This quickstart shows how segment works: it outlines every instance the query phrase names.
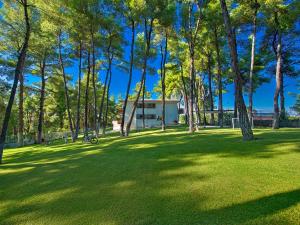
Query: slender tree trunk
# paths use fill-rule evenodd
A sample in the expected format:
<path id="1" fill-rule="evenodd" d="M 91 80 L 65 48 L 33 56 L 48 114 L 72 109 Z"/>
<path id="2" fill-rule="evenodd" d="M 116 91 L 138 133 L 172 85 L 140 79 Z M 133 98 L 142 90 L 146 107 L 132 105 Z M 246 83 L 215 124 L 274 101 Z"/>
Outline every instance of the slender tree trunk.
<path id="1" fill-rule="evenodd" d="M 199 104 L 199 82 L 196 83 L 195 97 L 195 101 L 196 117 L 197 120 L 196 127 L 197 132 L 199 129 L 199 127 L 201 123 L 200 111 Z"/>
<path id="2" fill-rule="evenodd" d="M 40 61 L 41 84 L 41 92 L 39 110 L 38 128 L 37 143 L 40 144 L 42 143 L 43 132 L 44 114 L 44 108 L 45 94 L 45 90 L 46 82 L 45 73 L 46 59 L 45 54 L 41 63 Z"/>
<path id="3" fill-rule="evenodd" d="M 151 38 L 152 34 L 153 24 L 154 19 L 152 18 L 150 22 L 149 32 L 147 28 L 145 29 L 146 33 L 147 40 L 146 43 L 146 49 L 144 57 L 143 68 L 141 80 L 141 84 L 138 91 L 136 98 L 133 103 L 133 108 L 130 114 L 128 122 L 126 126 L 125 136 L 128 136 L 129 134 L 133 118 L 135 114 L 136 108 L 141 94 L 145 79 L 146 75 L 147 65 L 149 55 L 151 44 Z M 145 27 L 147 27 L 147 23 L 145 19 Z"/>
<path id="4" fill-rule="evenodd" d="M 68 117 L 70 130 L 71 131 L 72 139 L 73 143 L 75 141 L 74 136 L 73 124 L 72 119 L 70 107 L 70 104 L 69 93 L 67 85 L 67 81 L 66 77 L 64 64 L 62 56 L 61 36 L 61 30 L 59 34 L 58 33 L 58 38 L 59 56 L 59 61 L 61 69 L 62 75 L 63 75 L 64 87 L 66 103 Z"/>
<path id="5" fill-rule="evenodd" d="M 110 56 L 112 40 L 110 39 L 109 45 L 107 49 L 108 66 L 106 74 L 105 81 L 103 88 L 103 91 L 100 104 L 98 120 L 99 128 L 100 128 L 102 124 L 103 126 L 102 121 L 102 117 L 104 104 L 106 93 L 107 85 L 109 76 L 110 76 L 111 67 Z"/>
<path id="6" fill-rule="evenodd" d="M 207 123 L 206 114 L 206 93 L 204 84 L 202 82 L 202 86 L 201 90 L 202 88 L 202 93 L 203 97 L 202 99 L 203 101 L 202 100 L 203 108 L 203 124 L 205 128 Z"/>
<path id="7" fill-rule="evenodd" d="M 275 21 L 277 22 L 278 30 L 278 40 L 276 52 L 277 63 L 276 66 L 276 87 L 274 97 L 274 114 L 273 125 L 273 129 L 279 129 L 279 120 L 280 118 L 278 100 L 280 93 L 282 85 L 282 35 L 279 29 L 279 25 L 277 17 L 277 14 L 275 14 Z"/>
<path id="8" fill-rule="evenodd" d="M 145 74 L 142 88 L 142 116 L 143 128 L 144 130 L 146 126 L 145 121 L 145 100 L 146 84 L 146 76 Z"/>
<path id="9" fill-rule="evenodd" d="M 242 133 L 244 141 L 245 140 L 253 140 L 253 134 L 247 112 L 247 109 L 244 100 L 242 90 L 242 79 L 239 68 L 238 62 L 238 58 L 235 34 L 231 26 L 231 24 L 230 19 L 225 0 L 220 0 L 225 26 L 228 38 L 229 45 L 231 57 L 232 71 L 234 72 L 237 86 L 237 106 L 239 114 L 239 120 Z"/>
<path id="10" fill-rule="evenodd" d="M 281 76 L 281 81 L 280 86 L 281 84 L 280 93 L 280 117 L 281 119 L 285 119 L 286 117 L 285 103 L 284 88 L 284 78 L 282 73 Z"/>
<path id="11" fill-rule="evenodd" d="M 256 7 L 254 12 L 253 19 L 253 23 L 252 38 L 251 57 L 250 73 L 249 78 L 249 118 L 252 125 L 253 122 L 253 74 L 255 62 L 255 56 L 256 38 L 256 33 L 257 15 L 257 9 Z"/>
<path id="12" fill-rule="evenodd" d="M 24 36 L 24 40 L 20 53 L 18 57 L 17 63 L 14 76 L 14 79 L 11 91 L 9 100 L 6 109 L 3 122 L 2 129 L 0 137 L 0 164 L 2 164 L 3 152 L 6 137 L 8 126 L 9 121 L 13 104 L 16 92 L 19 79 L 20 75 L 23 73 L 26 56 L 30 34 L 30 23 L 28 13 L 28 9 L 27 0 L 23 0 L 22 7 L 23 5 L 24 13 L 24 19 L 26 26 L 26 31 Z"/>
<path id="13" fill-rule="evenodd" d="M 190 86 L 189 107 L 189 132 L 192 133 L 194 132 L 194 114 L 193 116 L 194 109 L 193 111 L 194 103 L 194 78 L 195 74 L 194 59 L 194 48 L 193 44 L 191 44 L 190 51 L 190 59 L 191 63 L 190 68 Z"/>
<path id="14" fill-rule="evenodd" d="M 109 76 L 108 87 L 107 85 L 106 101 L 106 106 L 105 117 L 103 121 L 103 127 L 102 134 L 104 135 L 106 131 L 106 129 L 108 118 L 109 102 L 109 96 L 110 98 L 109 94 L 111 83 L 112 75 L 112 71 L 110 70 Z M 110 60 L 110 65 L 111 63 L 112 65 L 113 56 L 112 56 Z M 110 66 L 111 69 L 111 65 Z"/>
<path id="15" fill-rule="evenodd" d="M 122 113 L 122 119 L 120 128 L 121 136 L 123 136 L 125 135 L 124 131 L 125 119 L 127 104 L 130 91 L 131 86 L 133 69 L 134 57 L 134 52 L 135 34 L 135 23 L 133 19 L 131 19 L 131 28 L 132 36 L 130 54 L 130 63 L 129 78 L 127 86 L 126 94 L 123 106 Z"/>
<path id="16" fill-rule="evenodd" d="M 25 74 L 21 73 L 19 79 L 19 112 L 18 117 L 19 115 L 18 135 L 18 142 L 19 146 L 23 146 L 24 144 L 24 138 L 23 140 L 24 134 L 24 109 L 23 105 L 24 101 L 24 75 Z"/>
<path id="17" fill-rule="evenodd" d="M 182 65 L 180 65 L 181 73 L 181 80 L 183 85 L 184 99 L 185 105 L 184 103 L 185 111 L 185 124 L 187 125 L 189 120 L 188 113 L 188 94 L 186 86 L 186 84 L 183 73 L 183 69 Z"/>
<path id="18" fill-rule="evenodd" d="M 210 116 L 211 114 L 210 123 L 212 125 L 214 125 L 214 112 L 213 114 L 214 108 L 214 102 L 212 88 L 212 77 L 211 64 L 212 62 L 211 57 L 211 53 L 209 53 L 208 56 L 208 86 L 209 84 L 208 88 L 209 94 L 208 92 L 209 96 L 210 110 L 211 111 Z"/>
<path id="19" fill-rule="evenodd" d="M 236 84 L 237 80 L 235 78 L 234 81 L 234 118 L 237 118 L 238 117 L 238 113 L 237 100 L 238 97 L 236 96 L 238 96 L 237 83 Z"/>
<path id="20" fill-rule="evenodd" d="M 80 41 L 79 46 L 79 57 L 78 74 L 78 80 L 77 101 L 77 107 L 76 120 L 76 124 L 75 139 L 77 139 L 79 134 L 80 126 L 80 115 L 81 95 L 81 78 L 82 60 L 82 41 Z"/>
<path id="21" fill-rule="evenodd" d="M 217 56 L 217 74 L 218 92 L 218 123 L 221 128 L 223 127 L 223 95 L 222 74 L 222 68 L 221 63 L 220 50 L 218 37 L 217 26 L 215 26 L 214 29 L 214 33 L 215 45 Z"/>
<path id="22" fill-rule="evenodd" d="M 166 63 L 168 47 L 168 34 L 166 29 L 165 31 L 165 44 L 164 53 L 162 53 L 162 60 L 161 73 L 161 77 L 162 95 L 162 131 L 165 131 L 166 127 L 165 115 L 166 110 L 165 95 L 165 87 L 166 69 Z M 163 51 L 163 47 L 161 47 L 161 51 Z"/>
<path id="23" fill-rule="evenodd" d="M 192 27 L 192 18 L 191 20 L 193 9 L 192 3 L 189 3 L 189 13 L 188 18 L 189 16 L 188 31 L 189 35 L 188 40 L 189 49 L 190 69 L 190 82 L 189 111 L 189 132 L 192 133 L 194 132 L 194 118 L 193 111 L 194 104 L 195 78 L 195 47 L 197 36 L 199 30 L 201 18 L 201 9 L 202 1 L 197 1 L 197 6 L 199 14 L 197 19 L 195 28 L 193 30 Z"/>
<path id="24" fill-rule="evenodd" d="M 95 132 L 95 133 L 98 137 L 99 131 L 97 124 L 97 96 L 96 83 L 95 65 L 96 67 L 95 51 L 94 34 L 92 30 L 91 34 L 92 40 L 92 80 L 93 90 L 93 94 L 94 100 L 93 98 L 94 104 L 94 115 L 93 119 L 94 125 L 93 125 Z"/>
<path id="25" fill-rule="evenodd" d="M 85 110 L 84 127 L 84 132 L 86 136 L 88 133 L 88 123 L 89 107 L 89 91 L 90 75 L 91 71 L 90 70 L 91 66 L 90 59 L 90 50 L 88 50 L 87 63 L 88 61 L 87 70 L 88 68 L 87 75 L 86 85 L 85 94 Z"/>

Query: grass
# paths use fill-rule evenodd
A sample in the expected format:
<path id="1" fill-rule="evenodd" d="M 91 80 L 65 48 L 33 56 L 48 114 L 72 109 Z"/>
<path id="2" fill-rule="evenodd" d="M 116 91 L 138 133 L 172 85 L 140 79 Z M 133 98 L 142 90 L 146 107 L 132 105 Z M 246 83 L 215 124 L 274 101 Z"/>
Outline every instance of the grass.
<path id="1" fill-rule="evenodd" d="M 37 225 L 41 224 L 120 225 L 151 225 L 242 224 L 300 224 L 300 129 L 282 129 L 275 131 L 263 129 L 255 130 L 256 140 L 251 142 L 242 142 L 239 131 L 228 129 L 212 129 L 204 130 L 192 135 L 186 133 L 185 128 L 174 128 L 164 133 L 155 129 L 134 134 L 127 138 L 120 138 L 114 135 L 101 139 L 100 144 L 96 145 L 77 143 L 65 145 L 61 143 L 48 146 L 34 146 L 5 150 L 4 164 L 0 166 L 0 224 Z"/>

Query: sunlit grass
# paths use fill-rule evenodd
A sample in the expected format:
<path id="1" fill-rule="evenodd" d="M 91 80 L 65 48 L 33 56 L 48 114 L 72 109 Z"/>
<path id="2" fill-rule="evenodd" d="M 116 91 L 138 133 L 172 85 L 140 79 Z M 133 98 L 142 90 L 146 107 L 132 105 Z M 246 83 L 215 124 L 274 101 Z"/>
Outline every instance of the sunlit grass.
<path id="1" fill-rule="evenodd" d="M 65 224 L 141 225 L 226 224 L 299 224 L 300 212 L 300 129 L 282 129 L 278 131 L 263 129 L 255 130 L 256 141 L 248 142 L 242 141 L 239 130 L 225 129 L 212 129 L 202 130 L 192 135 L 187 133 L 185 128 L 173 128 L 164 133 L 159 130 L 150 130 L 134 133 L 129 138 L 120 138 L 114 134 L 100 139 L 99 145 L 82 144 L 81 142 L 65 144 L 59 143 L 47 146 L 39 145 L 5 150 L 4 164 L 0 166 L 0 224 L 55 224 Z"/>

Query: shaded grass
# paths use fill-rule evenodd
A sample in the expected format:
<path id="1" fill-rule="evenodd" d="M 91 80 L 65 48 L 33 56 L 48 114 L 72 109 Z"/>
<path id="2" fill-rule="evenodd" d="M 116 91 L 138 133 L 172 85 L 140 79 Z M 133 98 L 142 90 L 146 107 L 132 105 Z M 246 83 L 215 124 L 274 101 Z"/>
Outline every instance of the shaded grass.
<path id="1" fill-rule="evenodd" d="M 60 143 L 48 146 L 34 146 L 5 150 L 5 164 L 0 166 L 0 224 L 103 224 L 107 225 L 140 224 L 170 225 L 195 224 L 299 224 L 300 212 L 300 129 L 282 129 L 278 131 L 255 129 L 256 140 L 251 142 L 243 142 L 238 131 L 227 129 L 206 129 L 192 135 L 186 133 L 185 128 L 173 128 L 164 133 L 158 130 L 148 130 L 144 132 L 134 133 L 129 138 L 120 138 L 114 134 L 101 139 L 99 145 L 76 143 L 67 145 Z"/>

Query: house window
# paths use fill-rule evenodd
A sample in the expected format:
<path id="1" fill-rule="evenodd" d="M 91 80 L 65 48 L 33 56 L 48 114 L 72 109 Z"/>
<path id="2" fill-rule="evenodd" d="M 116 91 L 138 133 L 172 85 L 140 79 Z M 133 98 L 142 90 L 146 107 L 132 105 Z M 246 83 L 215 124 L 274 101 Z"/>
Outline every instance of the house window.
<path id="1" fill-rule="evenodd" d="M 144 108 L 156 108 L 156 104 L 154 103 L 145 103 L 144 106 Z M 143 104 L 142 103 L 138 103 L 137 106 L 137 108 L 143 108 Z"/>
<path id="2" fill-rule="evenodd" d="M 154 114 L 145 114 L 145 119 L 157 119 L 157 116 Z M 137 114 L 136 117 L 136 119 L 143 119 L 143 115 L 141 114 Z"/>

